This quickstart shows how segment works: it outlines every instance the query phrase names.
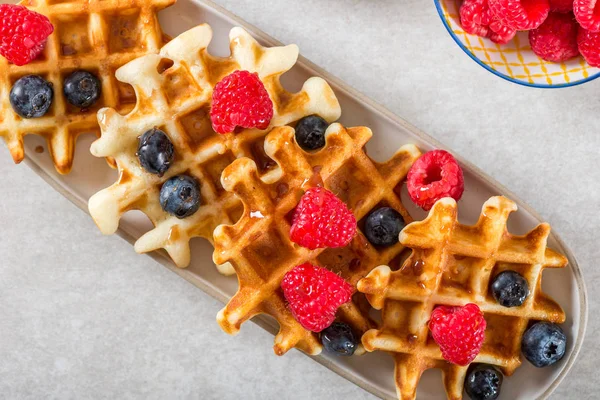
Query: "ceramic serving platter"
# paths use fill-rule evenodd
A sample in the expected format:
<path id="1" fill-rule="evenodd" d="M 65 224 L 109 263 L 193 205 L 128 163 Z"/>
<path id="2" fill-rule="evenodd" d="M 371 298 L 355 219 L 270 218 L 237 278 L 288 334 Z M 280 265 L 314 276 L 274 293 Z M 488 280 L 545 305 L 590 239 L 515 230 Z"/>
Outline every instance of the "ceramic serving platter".
<path id="1" fill-rule="evenodd" d="M 580 269 L 572 253 L 561 241 L 557 234 L 553 232 L 549 245 L 569 257 L 569 266 L 562 270 L 549 270 L 544 274 L 543 289 L 561 304 L 568 317 L 563 327 L 569 342 L 566 357 L 557 365 L 547 369 L 535 369 L 526 360 L 513 376 L 505 379 L 501 399 L 546 399 L 569 371 L 580 349 L 585 331 L 587 315 L 586 291 Z M 370 155 L 378 160 L 388 159 L 402 144 L 413 143 L 425 151 L 434 148 L 444 148 L 441 144 L 317 67 L 302 57 L 296 67 L 283 77 L 284 85 L 291 90 L 297 90 L 308 77 L 317 75 L 325 78 L 334 88 L 342 106 L 343 114 L 341 122 L 348 126 L 366 125 L 373 129 L 374 137 L 367 147 Z M 46 151 L 39 153 L 46 146 L 42 138 L 31 135 L 25 140 L 28 165 L 58 191 L 83 210 L 87 211 L 87 201 L 91 195 L 113 183 L 117 173 L 108 167 L 105 161 L 91 156 L 89 148 L 94 136 L 81 136 L 77 144 L 73 173 L 61 177 L 55 170 Z M 166 33 L 173 36 L 201 23 L 209 23 L 214 29 L 214 40 L 210 48 L 214 54 L 224 56 L 228 54 L 228 32 L 234 26 L 242 26 L 265 45 L 279 45 L 277 41 L 210 1 L 194 0 L 179 0 L 176 5 L 162 12 L 160 18 Z M 509 229 L 515 233 L 525 233 L 541 221 L 538 215 L 522 201 L 481 171 L 458 156 L 465 171 L 466 192 L 459 206 L 459 214 L 463 223 L 475 223 L 482 205 L 490 196 L 502 194 L 516 201 L 520 210 L 510 218 Z M 378 352 L 359 357 L 339 358 L 322 355 L 314 359 L 342 376 L 381 398 L 396 399 L 392 358 L 386 354 Z M 192 242 L 192 265 L 186 269 L 177 269 L 163 253 L 150 254 L 155 260 L 222 302 L 226 302 L 236 292 L 237 280 L 233 277 L 223 277 L 212 264 L 212 249 L 208 242 L 198 239 Z M 122 237 L 132 243 L 151 227 L 147 218 L 140 213 L 130 212 L 121 222 L 119 233 Z M 436 399 L 445 398 L 440 371 L 425 372 L 418 389 L 418 399 Z M 274 334 L 277 329 L 276 324 L 265 318 L 254 318 L 255 322 Z M 412 205 L 404 193 L 405 203 L 415 219 L 422 219 L 426 214 Z"/>

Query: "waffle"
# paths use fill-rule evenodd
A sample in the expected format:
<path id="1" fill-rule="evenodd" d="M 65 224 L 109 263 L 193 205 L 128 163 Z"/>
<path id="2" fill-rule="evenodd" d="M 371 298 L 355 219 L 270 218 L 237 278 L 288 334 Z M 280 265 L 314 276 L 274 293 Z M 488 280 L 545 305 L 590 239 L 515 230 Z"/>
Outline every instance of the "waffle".
<path id="1" fill-rule="evenodd" d="M 202 237 L 211 241 L 214 228 L 220 224 L 235 222 L 242 212 L 242 204 L 234 195 L 224 190 L 220 183 L 221 171 L 238 157 L 252 157 L 265 170 L 272 168 L 273 162 L 264 154 L 263 145 L 265 135 L 274 127 L 293 123 L 306 116 L 316 114 L 331 122 L 339 118 L 341 111 L 334 92 L 322 78 L 310 78 L 299 93 L 288 93 L 280 83 L 280 77 L 295 65 L 298 55 L 298 46 L 263 48 L 242 28 L 233 28 L 230 34 L 231 57 L 221 58 L 210 55 L 207 50 L 212 38 L 212 29 L 205 23 L 176 37 L 157 54 L 148 55 L 133 61 L 117 71 L 117 79 L 134 87 L 138 100 L 137 106 L 130 114 L 123 116 L 113 109 L 102 109 L 98 114 L 102 135 L 91 147 L 92 153 L 99 157 L 111 157 L 116 160 L 120 174 L 117 183 L 90 198 L 89 211 L 103 233 L 110 234 L 115 232 L 123 214 L 131 210 L 142 210 L 155 226 L 135 243 L 135 251 L 142 253 L 164 248 L 179 267 L 186 267 L 190 261 L 189 239 L 196 237 Z M 246 129 L 234 134 L 219 135 L 213 131 L 210 119 L 210 105 L 214 86 L 223 78 L 236 70 L 245 70 L 259 74 L 274 104 L 274 116 L 268 130 Z M 179 219 L 164 212 L 159 203 L 160 188 L 167 179 L 183 173 L 193 175 L 201 183 L 202 205 L 196 213 L 186 219 Z M 167 133 L 175 147 L 176 157 L 170 168 L 162 178 L 142 170 L 136 155 L 139 135 L 157 126 Z M 234 272 L 223 265 L 221 272 L 227 274 Z"/>
<path id="2" fill-rule="evenodd" d="M 461 306 L 471 302 L 477 304 L 484 313 L 487 325 L 483 347 L 474 362 L 498 366 L 507 375 L 511 375 L 521 364 L 520 350 L 522 337 L 531 320 L 540 320 L 561 323 L 565 321 L 565 314 L 559 305 L 542 292 L 541 279 L 544 268 L 561 268 L 567 265 L 567 258 L 546 247 L 550 226 L 543 223 L 522 237 L 508 233 L 506 225 L 509 214 L 517 209 L 516 204 L 504 197 L 494 197 L 485 202 L 479 221 L 473 227 L 457 223 L 457 206 L 455 201 L 449 198 L 438 201 L 425 220 L 408 225 L 400 235 L 400 242 L 413 251 L 400 269 L 393 272 L 387 265 L 376 268 L 358 284 L 358 289 L 365 294 L 374 308 L 382 310 L 382 327 L 368 331 L 361 340 L 367 351 L 381 350 L 391 352 L 395 358 L 397 391 L 400 399 L 414 399 L 421 374 L 427 369 L 438 368 L 443 372 L 445 388 L 449 399 L 461 399 L 467 368 L 451 364 L 443 359 L 439 348 L 429 334 L 428 323 L 433 308 L 437 305 Z M 491 279 L 504 270 L 515 270 L 525 277 L 532 292 L 523 306 L 511 308 L 501 307 L 489 293 L 488 287 Z"/>
<path id="3" fill-rule="evenodd" d="M 57 171 L 62 174 L 70 173 L 73 161 L 75 142 L 79 135 L 85 133 L 99 133 L 96 113 L 103 106 L 113 107 L 121 112 L 131 110 L 135 102 L 134 91 L 128 86 L 117 82 L 114 75 L 117 69 L 133 59 L 152 52 L 157 52 L 165 41 L 157 17 L 159 11 L 173 4 L 177 0 L 78 0 L 62 1 L 40 0 L 26 0 L 19 3 L 32 10 L 48 16 L 56 30 L 49 38 L 43 54 L 36 60 L 25 66 L 15 66 L 0 56 L 0 137 L 4 138 L 16 164 L 21 162 L 25 157 L 23 139 L 26 134 L 37 134 L 46 137 L 48 149 Z M 43 118 L 23 119 L 14 112 L 9 101 L 9 93 L 15 81 L 21 77 L 30 74 L 40 75 L 54 85 L 54 102 L 48 113 Z M 69 104 L 62 93 L 64 79 L 77 68 L 93 72 L 102 81 L 102 97 L 92 108 L 82 110 Z"/>
<path id="4" fill-rule="evenodd" d="M 261 177 L 259 168 L 253 160 L 246 158 L 238 159 L 223 171 L 222 186 L 240 198 L 244 205 L 244 214 L 235 225 L 220 225 L 214 232 L 215 251 L 213 257 L 216 264 L 232 263 L 240 282 L 238 292 L 218 315 L 217 320 L 225 332 L 235 335 L 243 322 L 258 314 L 269 314 L 280 324 L 280 330 L 275 339 L 274 352 L 280 356 L 294 346 L 309 354 L 317 354 L 322 350 L 317 335 L 306 330 L 295 320 L 287 307 L 279 284 L 285 274 L 296 266 L 307 262 L 325 267 L 339 274 L 353 286 L 373 268 L 398 256 L 403 250 L 402 244 L 383 249 L 373 248 L 360 231 L 351 243 L 344 248 L 308 250 L 292 243 L 289 237 L 290 228 L 289 215 L 306 189 L 321 184 L 333 192 L 352 209 L 361 227 L 363 218 L 380 205 L 394 207 L 408 223 L 410 217 L 401 202 L 398 190 L 413 163 L 421 154 L 414 145 L 403 146 L 387 163 L 376 163 L 365 154 L 364 147 L 373 134 L 364 127 L 346 129 L 338 124 L 334 124 L 326 131 L 326 147 L 316 153 L 305 153 L 294 141 L 294 130 L 290 127 L 278 128 L 268 135 L 265 142 L 265 151 L 279 166 Z M 369 306 L 361 302 L 362 295 L 356 294 L 351 302 L 339 308 L 338 317 L 352 326 L 356 333 L 363 333 L 372 325 L 367 315 Z"/>

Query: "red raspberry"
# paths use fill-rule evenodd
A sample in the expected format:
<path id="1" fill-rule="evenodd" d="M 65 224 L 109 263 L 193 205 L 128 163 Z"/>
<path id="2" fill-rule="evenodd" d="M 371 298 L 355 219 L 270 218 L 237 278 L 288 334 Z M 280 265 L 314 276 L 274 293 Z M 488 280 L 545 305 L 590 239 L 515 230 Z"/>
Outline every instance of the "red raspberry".
<path id="1" fill-rule="evenodd" d="M 573 0 L 549 0 L 550 7 L 550 11 L 553 12 L 559 12 L 563 13 L 565 12 L 569 12 L 573 10 Z"/>
<path id="2" fill-rule="evenodd" d="M 496 15 L 504 25 L 511 27 L 517 30 L 527 30 L 534 29 L 541 25 L 547 17 L 550 10 L 549 0 L 489 0 L 489 6 L 492 12 Z"/>
<path id="3" fill-rule="evenodd" d="M 412 201 L 419 206 L 428 212 L 435 203 L 435 202 L 445 197 L 451 197 L 458 201 L 462 196 L 464 189 L 464 179 L 462 170 L 453 156 L 449 153 L 443 150 L 433 150 L 422 155 L 413 165 L 408 173 L 407 182 L 408 191 Z"/>
<path id="4" fill-rule="evenodd" d="M 316 187 L 308 190 L 304 194 L 294 212 L 290 234 L 291 240 L 296 243 L 311 250 L 324 247 L 331 248 L 343 247 L 350 243 L 356 233 L 357 225 L 355 217 L 345 204 L 331 192 L 321 187 Z"/>
<path id="5" fill-rule="evenodd" d="M 236 127 L 249 128 L 267 129 L 273 116 L 273 103 L 264 85 L 257 74 L 246 71 L 236 71 L 224 78 L 215 86 L 212 99 L 212 105 L 210 114 L 213 128 L 216 132 L 223 134 L 235 131 Z"/>
<path id="6" fill-rule="evenodd" d="M 600 32 L 600 1 L 594 0 L 574 0 L 573 9 L 575 16 L 581 27 L 592 32 Z"/>
<path id="7" fill-rule="evenodd" d="M 517 30 L 508 26 L 503 24 L 499 19 L 494 19 L 489 26 L 490 30 L 488 37 L 494 42 L 500 44 L 506 44 L 516 36 Z"/>
<path id="8" fill-rule="evenodd" d="M 435 341 L 439 345 L 443 358 L 452 363 L 463 366 L 470 364 L 480 352 L 485 336 L 486 323 L 483 314 L 477 305 L 473 303 L 460 307 L 439 306 L 433 310 L 429 324 L 429 328 Z"/>
<path id="9" fill-rule="evenodd" d="M 350 301 L 353 293 L 353 287 L 338 275 L 324 268 L 313 266 L 308 262 L 294 268 L 285 275 L 281 283 L 282 290 L 294 317 L 305 329 L 315 332 L 319 332 L 328 327 L 334 322 L 337 309 L 342 305 Z"/>
<path id="10" fill-rule="evenodd" d="M 465 0 L 460 7 L 460 21 L 464 31 L 470 34 L 486 37 L 489 31 L 488 27 L 491 21 L 491 16 L 488 5 L 488 0 Z"/>
<path id="11" fill-rule="evenodd" d="M 0 54 L 17 66 L 21 66 L 29 63 L 33 60 L 38 57 L 45 47 L 46 39 L 53 33 L 54 28 L 49 19 L 45 16 L 29 10 L 22 6 L 7 4 L 0 4 Z"/>
<path id="12" fill-rule="evenodd" d="M 579 27 L 572 13 L 565 14 L 557 13 L 551 13 L 543 24 L 536 29 L 529 31 L 529 41 L 532 49 L 538 56 L 547 61 L 555 62 L 559 63 L 578 56 L 579 54 L 577 40 L 577 36 Z"/>
<path id="13" fill-rule="evenodd" d="M 578 42 L 578 47 L 580 52 L 590 66 L 596 67 L 600 68 L 600 32 L 592 32 L 580 27 L 577 40 Z"/>

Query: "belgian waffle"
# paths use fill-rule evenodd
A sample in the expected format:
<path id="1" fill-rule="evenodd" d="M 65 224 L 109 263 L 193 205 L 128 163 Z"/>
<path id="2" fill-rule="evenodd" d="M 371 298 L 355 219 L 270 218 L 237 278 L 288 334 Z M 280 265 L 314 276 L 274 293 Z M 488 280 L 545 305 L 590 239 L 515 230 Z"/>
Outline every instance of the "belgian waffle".
<path id="1" fill-rule="evenodd" d="M 378 329 L 368 331 L 361 340 L 367 351 L 381 350 L 393 353 L 395 359 L 397 392 L 400 399 L 414 399 L 420 377 L 425 370 L 432 368 L 442 369 L 448 399 L 461 399 L 467 368 L 451 364 L 444 360 L 437 345 L 429 334 L 428 323 L 433 308 L 437 305 L 461 306 L 471 302 L 477 304 L 483 312 L 487 323 L 483 347 L 474 362 L 496 365 L 510 376 L 521 363 L 520 349 L 522 337 L 530 321 L 538 320 L 562 323 L 566 319 L 563 309 L 541 291 L 541 279 L 544 268 L 561 268 L 567 265 L 567 258 L 546 247 L 550 226 L 542 223 L 524 236 L 516 236 L 508 233 L 506 225 L 509 214 L 517 209 L 516 204 L 505 197 L 493 197 L 486 202 L 476 226 L 468 226 L 457 223 L 457 202 L 448 198 L 437 201 L 426 220 L 409 224 L 400 234 L 400 242 L 413 251 L 400 270 L 392 272 L 386 265 L 376 268 L 358 284 L 358 289 L 365 294 L 374 308 L 382 310 L 383 325 Z M 532 290 L 526 302 L 521 307 L 505 308 L 498 304 L 489 293 L 488 285 L 495 276 L 504 270 L 513 270 L 524 276 Z"/>
<path id="2" fill-rule="evenodd" d="M 345 129 L 340 124 L 332 124 L 326 132 L 326 147 L 314 153 L 304 152 L 295 142 L 293 129 L 289 127 L 277 128 L 266 137 L 265 152 L 279 166 L 260 177 L 256 162 L 247 158 L 238 159 L 225 169 L 221 178 L 224 189 L 233 193 L 244 203 L 244 213 L 236 225 L 220 225 L 214 232 L 215 251 L 213 257 L 216 264 L 231 263 L 237 274 L 239 285 L 237 293 L 219 314 L 217 320 L 225 332 L 236 335 L 242 323 L 258 314 L 269 314 L 280 324 L 280 330 L 275 339 L 274 352 L 280 356 L 295 346 L 309 354 L 319 354 L 321 346 L 317 336 L 303 328 L 293 317 L 287 306 L 279 284 L 285 274 L 296 266 L 307 262 L 324 267 L 339 274 L 353 286 L 373 268 L 394 259 L 404 249 L 401 243 L 387 248 L 374 248 L 360 231 L 350 244 L 344 248 L 308 250 L 291 242 L 289 214 L 295 207 L 306 189 L 320 184 L 331 191 L 346 203 L 359 222 L 374 209 L 384 205 L 395 208 L 408 223 L 411 219 L 400 200 L 399 189 L 413 163 L 421 154 L 414 145 L 405 145 L 386 163 L 376 163 L 366 155 L 364 147 L 373 134 L 369 129 L 362 127 Z M 361 297 L 358 293 L 351 302 L 341 307 L 338 313 L 340 319 L 349 323 L 361 336 L 371 325 L 365 309 L 361 304 Z"/>
<path id="3" fill-rule="evenodd" d="M 219 224 L 235 222 L 242 212 L 241 202 L 220 185 L 221 171 L 238 157 L 252 157 L 267 170 L 272 163 L 264 153 L 263 144 L 266 133 L 274 127 L 293 123 L 306 116 L 316 114 L 331 122 L 339 118 L 341 111 L 334 92 L 322 78 L 310 78 L 299 93 L 288 93 L 280 83 L 280 77 L 295 65 L 298 55 L 298 46 L 263 48 L 242 28 L 233 28 L 230 34 L 231 57 L 221 58 L 210 55 L 207 50 L 212 38 L 212 28 L 204 24 L 185 32 L 165 46 L 159 53 L 145 56 L 135 60 L 118 70 L 116 76 L 122 82 L 133 85 L 138 99 L 137 107 L 129 115 L 122 116 L 114 109 L 102 109 L 98 114 L 102 135 L 91 147 L 92 153 L 99 157 L 111 157 L 116 160 L 120 175 L 115 184 L 93 196 L 88 204 L 91 215 L 103 233 L 110 234 L 116 232 L 121 216 L 129 210 L 142 210 L 150 219 L 155 227 L 136 242 L 135 250 L 142 253 L 164 248 L 179 267 L 186 267 L 190 261 L 189 240 L 194 237 L 202 237 L 211 241 L 214 228 Z M 236 70 L 245 70 L 258 73 L 274 103 L 274 116 L 267 130 L 248 129 L 232 134 L 220 135 L 213 131 L 210 119 L 210 107 L 214 86 L 223 78 Z M 193 175 L 201 183 L 202 205 L 195 214 L 185 219 L 179 219 L 164 212 L 159 203 L 160 188 L 167 179 L 183 173 Z M 154 127 L 159 127 L 168 135 L 175 148 L 176 157 L 167 173 L 162 178 L 142 170 L 136 155 L 139 135 Z M 220 272 L 233 273 L 225 267 Z"/>
<path id="4" fill-rule="evenodd" d="M 26 0 L 19 4 L 47 16 L 55 27 L 55 32 L 49 37 L 43 54 L 29 65 L 15 66 L 0 56 L 0 137 L 4 137 L 15 163 L 21 162 L 24 157 L 23 137 L 28 134 L 37 134 L 46 137 L 48 149 L 58 173 L 66 174 L 71 170 L 76 138 L 83 133 L 99 133 L 96 113 L 103 106 L 113 107 L 121 112 L 131 110 L 135 102 L 135 95 L 131 87 L 117 82 L 114 75 L 116 70 L 128 62 L 145 54 L 157 52 L 164 42 L 157 16 L 159 11 L 173 4 L 177 0 L 72 0 L 68 1 Z M 9 94 L 14 82 L 23 76 L 31 74 L 40 75 L 54 85 L 54 102 L 47 115 L 41 118 L 23 119 L 14 112 L 9 101 Z M 62 89 L 65 78 L 76 69 L 83 69 L 95 74 L 102 81 L 102 97 L 92 108 L 82 110 L 71 105 L 65 99 Z"/>

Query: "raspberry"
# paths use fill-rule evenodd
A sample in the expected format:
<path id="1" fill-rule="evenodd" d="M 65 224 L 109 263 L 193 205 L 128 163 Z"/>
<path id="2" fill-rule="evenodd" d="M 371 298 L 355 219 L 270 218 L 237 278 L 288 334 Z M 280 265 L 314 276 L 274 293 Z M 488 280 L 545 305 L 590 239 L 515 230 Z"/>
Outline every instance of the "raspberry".
<path id="1" fill-rule="evenodd" d="M 261 130 L 267 129 L 273 116 L 273 103 L 264 85 L 257 74 L 246 71 L 236 71 L 221 80 L 214 89 L 210 114 L 213 128 L 216 132 L 223 134 L 235 131 L 236 127 L 247 128 L 257 128 Z"/>
<path id="2" fill-rule="evenodd" d="M 559 12 L 563 13 L 572 11 L 573 9 L 573 0 L 549 0 L 550 7 L 550 11 L 553 12 Z"/>
<path id="3" fill-rule="evenodd" d="M 435 203 L 435 202 L 445 197 L 451 197 L 458 201 L 462 196 L 464 189 L 464 179 L 462 170 L 453 156 L 449 153 L 443 150 L 433 150 L 422 155 L 413 165 L 408 173 L 407 184 L 409 194 L 413 202 L 428 212 Z"/>
<path id="4" fill-rule="evenodd" d="M 503 24 L 499 19 L 494 19 L 489 26 L 490 30 L 488 36 L 493 42 L 500 44 L 506 44 L 516 36 L 517 30 L 508 26 Z"/>
<path id="5" fill-rule="evenodd" d="M 595 67 L 600 67 L 600 32 L 592 32 L 582 28 L 580 28 L 579 31 L 577 41 L 578 39 L 578 47 L 580 52 L 583 56 L 589 65 Z"/>
<path id="6" fill-rule="evenodd" d="M 541 25 L 547 17 L 550 10 L 549 0 L 489 0 L 489 6 L 493 14 L 505 25 L 513 28 L 517 30 L 527 30 L 534 29 Z"/>
<path id="7" fill-rule="evenodd" d="M 460 7 L 460 21 L 464 31 L 470 34 L 486 37 L 489 33 L 489 29 L 488 27 L 491 21 L 491 16 L 488 4 L 488 0 L 465 0 Z"/>
<path id="8" fill-rule="evenodd" d="M 331 248 L 344 247 L 352 240 L 356 233 L 357 225 L 355 217 L 342 201 L 331 192 L 321 187 L 316 187 L 310 189 L 304 194 L 294 212 L 290 234 L 291 240 L 296 243 L 311 250 L 324 247 Z"/>
<path id="9" fill-rule="evenodd" d="M 600 2 L 596 0 L 575 0 L 573 4 L 573 9 L 575 16 L 581 27 L 589 31 L 594 32 L 600 32 Z"/>
<path id="10" fill-rule="evenodd" d="M 532 49 L 538 56 L 547 61 L 555 62 L 559 63 L 575 57 L 579 55 L 577 40 L 577 35 L 579 27 L 572 13 L 567 14 L 551 13 L 543 24 L 536 29 L 529 31 L 529 41 Z"/>
<path id="11" fill-rule="evenodd" d="M 46 39 L 53 33 L 54 28 L 49 19 L 45 16 L 29 10 L 22 6 L 7 4 L 0 4 L 0 54 L 17 66 L 21 66 L 29 63 L 33 60 L 38 57 L 45 47 Z"/>
<path id="12" fill-rule="evenodd" d="M 460 307 L 439 306 L 433 310 L 429 324 L 429 328 L 435 341 L 439 345 L 443 358 L 452 363 L 463 366 L 470 364 L 480 352 L 485 336 L 486 323 L 483 314 L 477 305 L 473 303 Z"/>
<path id="13" fill-rule="evenodd" d="M 305 329 L 315 332 L 319 332 L 330 326 L 334 322 L 337 309 L 342 305 L 350 301 L 353 293 L 353 287 L 339 276 L 324 268 L 313 266 L 308 262 L 294 268 L 285 275 L 281 283 L 281 287 L 294 317 Z"/>

